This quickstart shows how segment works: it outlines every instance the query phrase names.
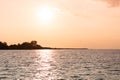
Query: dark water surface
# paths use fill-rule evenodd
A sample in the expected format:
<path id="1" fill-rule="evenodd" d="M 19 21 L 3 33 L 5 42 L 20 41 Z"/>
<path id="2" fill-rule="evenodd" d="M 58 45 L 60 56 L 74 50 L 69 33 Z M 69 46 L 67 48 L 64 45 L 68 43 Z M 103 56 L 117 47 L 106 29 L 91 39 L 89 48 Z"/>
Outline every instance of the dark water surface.
<path id="1" fill-rule="evenodd" d="M 120 50 L 0 50 L 0 80 L 120 80 Z"/>

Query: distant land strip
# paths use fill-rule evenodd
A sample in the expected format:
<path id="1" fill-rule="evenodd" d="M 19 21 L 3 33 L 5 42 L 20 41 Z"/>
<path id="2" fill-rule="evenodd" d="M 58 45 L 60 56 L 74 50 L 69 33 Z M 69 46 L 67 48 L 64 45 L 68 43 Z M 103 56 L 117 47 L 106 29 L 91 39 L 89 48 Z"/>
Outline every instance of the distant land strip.
<path id="1" fill-rule="evenodd" d="M 78 50 L 78 49 L 82 50 L 86 50 L 89 48 L 57 48 L 45 47 L 40 46 L 42 45 L 37 44 L 37 41 L 25 42 L 24 42 L 20 44 L 21 43 L 9 45 L 8 46 L 7 42 L 1 42 L 0 40 L 0 50 L 28 50 L 41 49 L 52 49 L 61 50 L 65 49 L 68 50 L 73 49 Z"/>
<path id="2" fill-rule="evenodd" d="M 51 49 L 63 50 L 73 50 L 71 49 L 78 50 L 88 50 L 88 48 L 53 48 Z"/>

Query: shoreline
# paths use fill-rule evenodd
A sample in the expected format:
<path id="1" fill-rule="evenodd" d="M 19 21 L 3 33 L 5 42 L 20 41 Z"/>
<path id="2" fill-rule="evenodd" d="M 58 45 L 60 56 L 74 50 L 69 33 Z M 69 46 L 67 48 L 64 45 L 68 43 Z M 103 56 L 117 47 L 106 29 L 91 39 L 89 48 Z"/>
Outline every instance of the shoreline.
<path id="1" fill-rule="evenodd" d="M 88 50 L 88 48 L 42 48 L 40 49 L 0 49 L 1 50 L 46 50 L 44 49 L 51 50 L 72 50 L 70 49 L 77 50 Z"/>

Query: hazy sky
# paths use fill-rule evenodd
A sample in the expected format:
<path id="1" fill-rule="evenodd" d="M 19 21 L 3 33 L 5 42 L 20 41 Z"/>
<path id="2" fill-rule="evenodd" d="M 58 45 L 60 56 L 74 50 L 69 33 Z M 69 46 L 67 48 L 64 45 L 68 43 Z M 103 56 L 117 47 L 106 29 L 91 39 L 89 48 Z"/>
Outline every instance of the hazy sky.
<path id="1" fill-rule="evenodd" d="M 10 44 L 15 43 L 19 43 L 25 41 L 37 40 L 39 44 L 44 45 L 42 46 L 59 47 L 78 47 L 99 48 L 119 48 L 120 50 L 120 10 L 119 3 L 120 5 L 120 0 L 0 0 L 0 40 L 8 42 Z M 48 15 L 50 15 L 50 12 L 54 13 L 50 19 L 45 21 L 42 20 L 38 15 L 42 16 L 42 14 L 45 19 L 44 14 L 45 13 L 41 14 L 41 9 L 45 10 L 44 6 L 46 6 L 49 8 L 48 11 Z"/>

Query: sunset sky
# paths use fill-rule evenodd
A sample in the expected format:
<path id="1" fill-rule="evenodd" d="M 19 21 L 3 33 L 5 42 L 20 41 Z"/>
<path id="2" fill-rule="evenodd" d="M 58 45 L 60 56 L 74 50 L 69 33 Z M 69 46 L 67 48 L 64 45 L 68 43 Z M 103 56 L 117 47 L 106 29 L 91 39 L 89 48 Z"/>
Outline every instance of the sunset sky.
<path id="1" fill-rule="evenodd" d="M 106 49 L 104 48 L 111 49 L 120 49 L 120 8 L 119 3 L 120 5 L 120 0 L 0 0 L 0 41 L 4 41 L 8 43 L 8 44 L 19 43 L 26 41 L 36 40 L 40 44 L 43 46 L 56 47 L 72 47 L 76 48 L 81 47 L 95 48 L 99 48 Z"/>

